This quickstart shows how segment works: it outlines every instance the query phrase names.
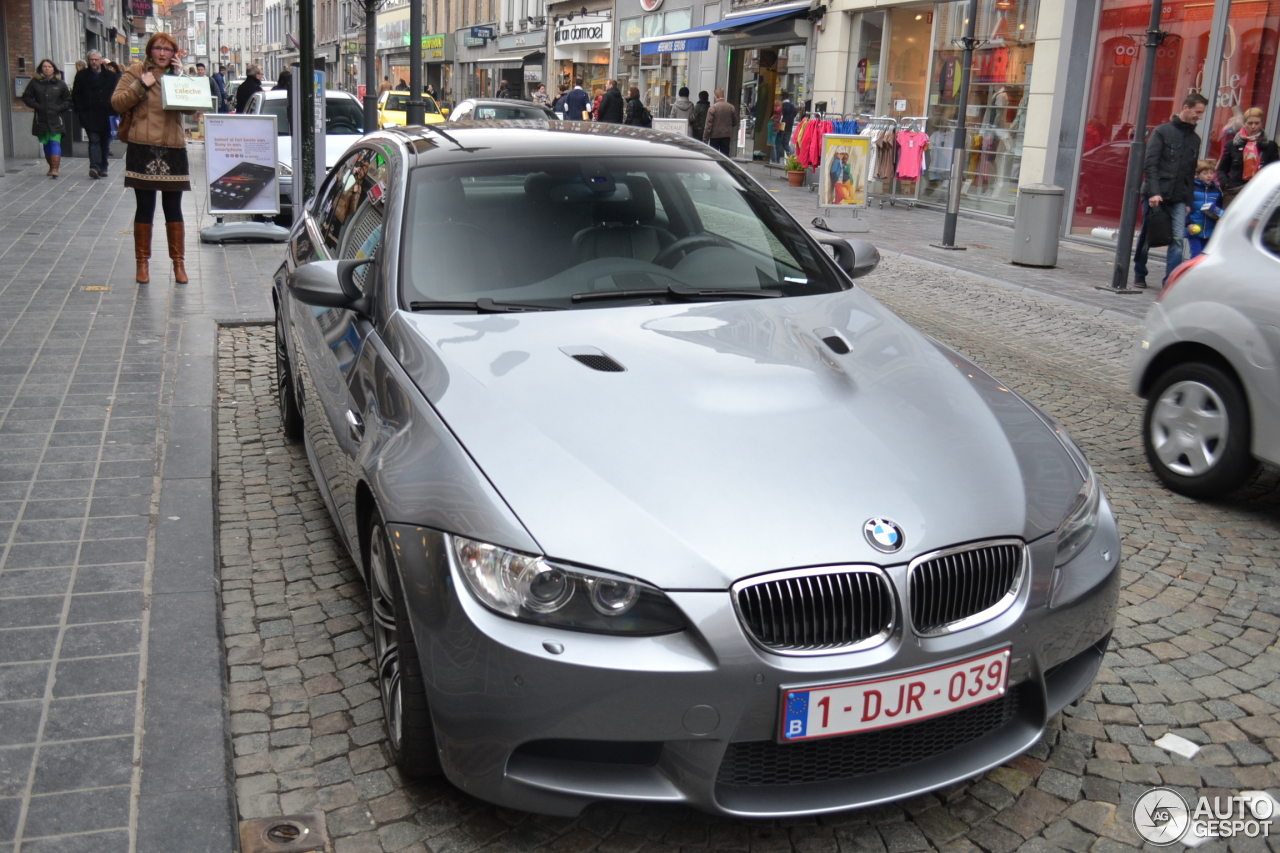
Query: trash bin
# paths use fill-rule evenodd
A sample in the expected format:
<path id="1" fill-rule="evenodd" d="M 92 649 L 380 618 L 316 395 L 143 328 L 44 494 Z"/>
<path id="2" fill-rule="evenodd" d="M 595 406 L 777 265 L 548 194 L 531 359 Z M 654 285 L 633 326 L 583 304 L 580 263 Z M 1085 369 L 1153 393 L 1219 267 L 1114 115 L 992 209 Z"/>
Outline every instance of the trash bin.
<path id="1" fill-rule="evenodd" d="M 1061 222 L 1065 194 L 1063 188 L 1045 184 L 1031 184 L 1019 188 L 1015 214 L 1013 255 L 1011 261 L 1015 264 L 1039 267 L 1054 267 L 1057 260 Z"/>

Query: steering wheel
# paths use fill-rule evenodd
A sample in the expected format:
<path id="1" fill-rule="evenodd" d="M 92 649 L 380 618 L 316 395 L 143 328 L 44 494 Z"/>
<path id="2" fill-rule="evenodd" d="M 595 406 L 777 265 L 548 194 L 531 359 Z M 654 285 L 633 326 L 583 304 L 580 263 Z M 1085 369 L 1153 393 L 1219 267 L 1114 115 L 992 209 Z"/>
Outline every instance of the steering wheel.
<path id="1" fill-rule="evenodd" d="M 687 236 L 678 240 L 662 250 L 652 259 L 652 263 L 669 268 L 673 268 L 683 256 L 699 249 L 714 246 L 730 247 L 729 242 L 725 239 L 709 232 L 703 232 Z M 675 263 L 668 263 L 675 259 Z"/>

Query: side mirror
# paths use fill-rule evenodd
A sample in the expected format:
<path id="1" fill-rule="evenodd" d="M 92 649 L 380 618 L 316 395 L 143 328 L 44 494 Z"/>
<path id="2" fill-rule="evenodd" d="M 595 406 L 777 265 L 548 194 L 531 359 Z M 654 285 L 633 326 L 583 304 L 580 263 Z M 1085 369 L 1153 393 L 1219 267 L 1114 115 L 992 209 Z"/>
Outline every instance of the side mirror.
<path id="1" fill-rule="evenodd" d="M 825 231 L 809 231 L 810 235 L 820 243 L 833 249 L 836 262 L 850 277 L 855 279 L 866 275 L 875 269 L 880 259 L 878 251 L 871 243 L 861 240 L 850 240 Z"/>
<path id="2" fill-rule="evenodd" d="M 450 114 L 450 109 L 447 107 L 440 107 L 440 115 L 446 116 Z"/>
<path id="3" fill-rule="evenodd" d="M 290 290 L 297 299 L 305 304 L 316 306 L 341 308 L 368 315 L 368 301 L 355 281 L 354 274 L 359 267 L 372 263 L 373 259 L 357 259 L 334 261 L 317 261 L 306 264 L 289 274 L 287 283 Z"/>

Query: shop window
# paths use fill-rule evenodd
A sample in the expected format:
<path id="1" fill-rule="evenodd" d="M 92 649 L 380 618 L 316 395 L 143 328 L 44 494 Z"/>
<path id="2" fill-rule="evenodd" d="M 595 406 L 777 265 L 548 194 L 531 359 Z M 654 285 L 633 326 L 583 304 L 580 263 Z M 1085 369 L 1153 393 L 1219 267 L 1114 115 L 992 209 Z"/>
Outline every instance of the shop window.
<path id="1" fill-rule="evenodd" d="M 691 28 L 691 9 L 687 9 L 676 10 L 665 13 L 664 20 L 664 34 L 677 32 Z"/>
<path id="2" fill-rule="evenodd" d="M 858 25 L 852 28 L 850 49 L 851 59 L 846 96 L 844 100 L 844 111 L 869 116 L 877 114 L 877 99 L 881 52 L 885 24 L 883 11 L 870 11 L 861 13 Z"/>
<path id="3" fill-rule="evenodd" d="M 1243 111 L 1253 107 L 1268 109 L 1276 73 L 1277 48 L 1280 43 L 1280 0 L 1235 0 L 1230 7 L 1216 94 L 1209 138 L 1209 156 L 1218 158 L 1227 139 L 1243 126 Z"/>
<path id="4" fill-rule="evenodd" d="M 956 42 L 964 33 L 967 3 L 940 4 L 934 34 L 926 123 L 911 123 L 911 112 L 890 114 L 906 118 L 898 133 L 920 131 L 928 136 L 928 148 L 919 180 L 919 197 L 941 203 L 949 196 L 951 172 L 955 157 L 962 157 L 961 206 L 966 208 L 1012 217 L 1015 208 L 1025 128 L 1027 90 L 1033 66 L 1035 27 L 1039 12 L 1038 0 L 982 0 L 974 30 L 981 43 L 973 56 L 969 96 L 965 113 L 966 135 L 962 150 L 954 148 L 954 133 L 959 119 L 962 54 Z"/>
<path id="5" fill-rule="evenodd" d="M 620 44 L 632 44 L 640 42 L 643 35 L 642 19 L 639 16 L 634 18 L 624 19 L 620 22 L 619 29 L 619 36 Z"/>
<path id="6" fill-rule="evenodd" d="M 1072 220 L 1072 233 L 1088 234 L 1098 227 L 1116 229 L 1119 225 L 1130 141 L 1135 138 L 1144 49 L 1141 45 L 1149 22 L 1150 4 L 1141 0 L 1102 0 L 1075 205 Z M 1188 92 L 1199 91 L 1204 76 L 1214 5 L 1200 0 L 1165 0 L 1160 27 L 1170 34 L 1157 53 L 1145 132 L 1171 118 Z"/>
<path id="7" fill-rule="evenodd" d="M 659 36 L 664 35 L 664 25 L 663 21 L 664 17 L 662 12 L 643 16 L 643 31 L 644 37 Z"/>

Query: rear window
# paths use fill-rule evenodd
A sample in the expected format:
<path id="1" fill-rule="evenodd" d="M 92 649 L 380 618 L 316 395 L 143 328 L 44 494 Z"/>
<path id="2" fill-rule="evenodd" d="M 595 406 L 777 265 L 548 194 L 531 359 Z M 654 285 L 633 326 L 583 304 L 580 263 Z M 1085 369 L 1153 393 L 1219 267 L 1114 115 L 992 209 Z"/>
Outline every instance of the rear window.
<path id="1" fill-rule="evenodd" d="M 389 93 L 387 101 L 384 109 L 390 111 L 395 111 L 406 112 L 408 107 L 409 93 L 394 93 Z M 437 113 L 440 111 L 438 106 L 434 100 L 429 96 L 424 94 L 421 99 L 426 103 L 425 111 L 429 113 Z"/>
<path id="2" fill-rule="evenodd" d="M 490 299 L 562 308 L 612 305 L 615 292 L 677 288 L 771 291 L 770 295 L 796 296 L 840 291 L 845 287 L 798 225 L 762 188 L 712 160 L 669 158 L 609 158 L 578 160 L 546 158 L 537 160 L 493 161 L 423 167 L 414 170 L 406 212 L 403 285 L 405 302 Z"/>
<path id="3" fill-rule="evenodd" d="M 537 108 L 505 105 L 477 105 L 471 118 L 478 120 L 517 120 L 540 119 L 553 119 L 554 115 Z"/>

